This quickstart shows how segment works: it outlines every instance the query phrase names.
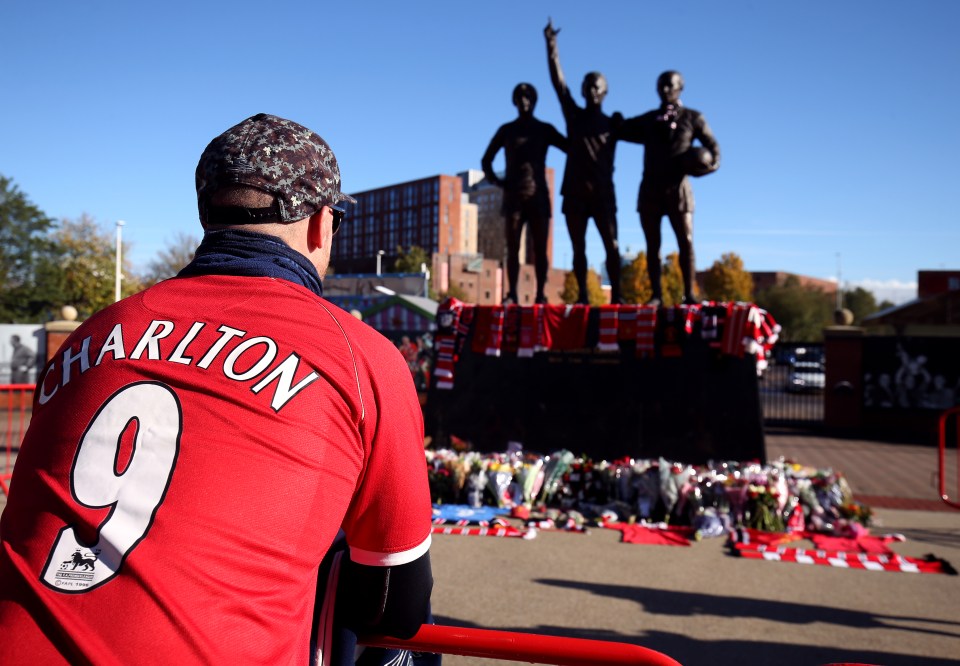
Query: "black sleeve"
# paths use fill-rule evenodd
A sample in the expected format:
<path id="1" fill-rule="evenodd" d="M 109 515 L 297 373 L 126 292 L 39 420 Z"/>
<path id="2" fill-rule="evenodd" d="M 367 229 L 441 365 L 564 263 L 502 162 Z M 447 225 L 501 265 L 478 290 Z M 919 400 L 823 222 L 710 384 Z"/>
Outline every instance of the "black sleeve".
<path id="1" fill-rule="evenodd" d="M 627 142 L 643 144 L 646 138 L 645 126 L 646 122 L 644 116 L 638 116 L 620 121 L 615 128 L 615 135 L 618 140 Z"/>
<path id="2" fill-rule="evenodd" d="M 380 634 L 403 638 L 409 638 L 416 634 L 429 615 L 429 603 L 433 582 L 429 551 L 415 561 L 398 566 L 382 567 L 361 565 L 344 558 L 338 580 L 336 608 L 337 623 L 359 634 Z"/>
<path id="3" fill-rule="evenodd" d="M 493 162 L 496 154 L 503 146 L 504 142 L 503 140 L 504 128 L 502 125 L 497 131 L 491 141 L 481 160 L 481 166 L 486 178 L 494 185 L 501 186 L 502 184 L 500 180 L 496 175 L 493 168 Z"/>

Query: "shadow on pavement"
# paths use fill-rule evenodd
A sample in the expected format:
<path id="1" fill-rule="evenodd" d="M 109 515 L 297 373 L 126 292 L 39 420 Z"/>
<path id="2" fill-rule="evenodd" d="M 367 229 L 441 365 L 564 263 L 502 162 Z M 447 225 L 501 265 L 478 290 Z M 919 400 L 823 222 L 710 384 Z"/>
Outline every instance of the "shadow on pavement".
<path id="1" fill-rule="evenodd" d="M 558 579 L 537 579 L 535 583 L 589 592 L 598 595 L 634 601 L 642 606 L 645 613 L 675 616 L 704 616 L 751 618 L 794 625 L 815 623 L 830 624 L 860 629 L 885 628 L 960 638 L 960 622 L 874 613 L 831 607 L 773 600 L 694 593 L 630 586 L 597 584 Z M 896 622 L 906 622 L 943 625 L 943 629 L 899 626 Z"/>
<path id="2" fill-rule="evenodd" d="M 960 548 L 960 531 L 947 529 L 923 528 L 901 528 L 896 531 L 905 536 L 908 542 L 924 543 L 924 544 L 956 548 Z"/>

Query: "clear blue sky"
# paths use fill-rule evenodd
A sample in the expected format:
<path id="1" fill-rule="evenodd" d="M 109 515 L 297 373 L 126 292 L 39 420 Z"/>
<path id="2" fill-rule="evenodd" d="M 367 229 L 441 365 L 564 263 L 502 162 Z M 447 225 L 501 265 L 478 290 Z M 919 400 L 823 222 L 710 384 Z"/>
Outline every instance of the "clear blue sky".
<path id="1" fill-rule="evenodd" d="M 192 2 L 134 3 L 95 0 L 84 2 L 7 3 L 0 52 L 4 73 L 0 106 L 0 169 L 50 216 L 75 218 L 86 212 L 112 231 L 115 220 L 125 220 L 124 239 L 132 242 L 131 259 L 141 268 L 180 231 L 198 234 L 193 179 L 196 161 L 209 139 L 247 116 L 265 111 L 297 120 L 325 136 L 340 160 L 345 190 L 357 191 L 475 167 L 496 128 L 516 115 L 509 96 L 516 82 L 532 82 L 540 92 L 536 115 L 564 130 L 560 109 L 549 81 L 542 30 L 550 15 L 558 28 L 562 65 L 573 88 L 590 69 L 604 72 L 611 87 L 603 108 L 632 116 L 657 106 L 654 82 L 661 70 L 678 69 L 686 79 L 683 103 L 704 113 L 722 146 L 721 171 L 696 181 L 695 249 L 700 270 L 727 252 L 737 252 L 750 270 L 782 270 L 829 279 L 840 273 L 844 286 L 862 285 L 898 302 L 913 296 L 917 269 L 959 268 L 956 194 L 960 180 L 960 92 L 960 4 L 949 0 L 906 2 L 867 0 L 620 2 L 311 2 Z M 615 163 L 621 248 L 635 252 L 645 247 L 634 206 L 642 167 L 642 146 L 619 144 Z M 562 217 L 558 215 L 554 264 L 569 268 L 571 253 Z M 602 244 L 592 227 L 587 241 L 591 266 L 602 265 Z M 551 150 L 547 163 L 562 173 L 564 154 Z M 665 254 L 676 246 L 664 220 Z"/>

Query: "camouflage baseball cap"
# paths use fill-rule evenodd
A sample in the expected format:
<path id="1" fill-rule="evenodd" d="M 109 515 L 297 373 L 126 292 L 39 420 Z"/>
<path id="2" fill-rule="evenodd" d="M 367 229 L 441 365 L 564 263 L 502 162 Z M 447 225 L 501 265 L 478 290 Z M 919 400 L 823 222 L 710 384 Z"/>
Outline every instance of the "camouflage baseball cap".
<path id="1" fill-rule="evenodd" d="M 243 121 L 212 140 L 201 155 L 196 171 L 196 187 L 201 221 L 206 222 L 210 197 L 224 186 L 248 186 L 275 196 L 276 220 L 269 221 L 290 222 L 308 217 L 325 205 L 338 205 L 343 201 L 356 202 L 353 198 L 341 192 L 339 168 L 333 151 L 320 136 L 298 123 L 268 114 L 258 114 Z"/>

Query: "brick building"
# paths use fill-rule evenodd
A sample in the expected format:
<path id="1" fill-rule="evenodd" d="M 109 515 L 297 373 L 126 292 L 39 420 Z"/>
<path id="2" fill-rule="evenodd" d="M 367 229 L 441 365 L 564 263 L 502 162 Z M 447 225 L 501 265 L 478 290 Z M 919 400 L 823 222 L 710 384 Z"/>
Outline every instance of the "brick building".
<path id="1" fill-rule="evenodd" d="M 422 247 L 429 254 L 461 254 L 476 250 L 476 207 L 464 196 L 461 177 L 439 175 L 352 194 L 358 202 L 348 210 L 348 219 L 332 249 L 331 262 L 337 273 L 372 273 L 376 271 L 378 254 L 382 251 L 381 268 L 391 267 L 397 256 L 397 248 Z"/>
<path id="2" fill-rule="evenodd" d="M 422 247 L 432 258 L 430 268 L 436 290 L 444 294 L 452 284 L 481 304 L 499 304 L 506 289 L 503 265 L 506 250 L 503 218 L 501 214 L 502 190 L 489 184 L 479 170 L 468 170 L 455 176 L 439 175 L 352 194 L 358 203 L 348 209 L 348 219 L 332 248 L 331 262 L 337 274 L 374 274 L 378 269 L 389 273 L 397 256 L 397 248 Z M 518 293 L 521 304 L 532 303 L 535 296 L 534 249 L 525 237 L 521 244 L 521 273 L 519 278 Z M 549 270 L 547 295 L 549 302 L 559 303 L 565 271 Z M 547 247 L 548 265 L 552 265 L 553 221 L 551 216 Z M 546 175 L 552 203 L 554 195 L 554 170 L 548 167 Z"/>

